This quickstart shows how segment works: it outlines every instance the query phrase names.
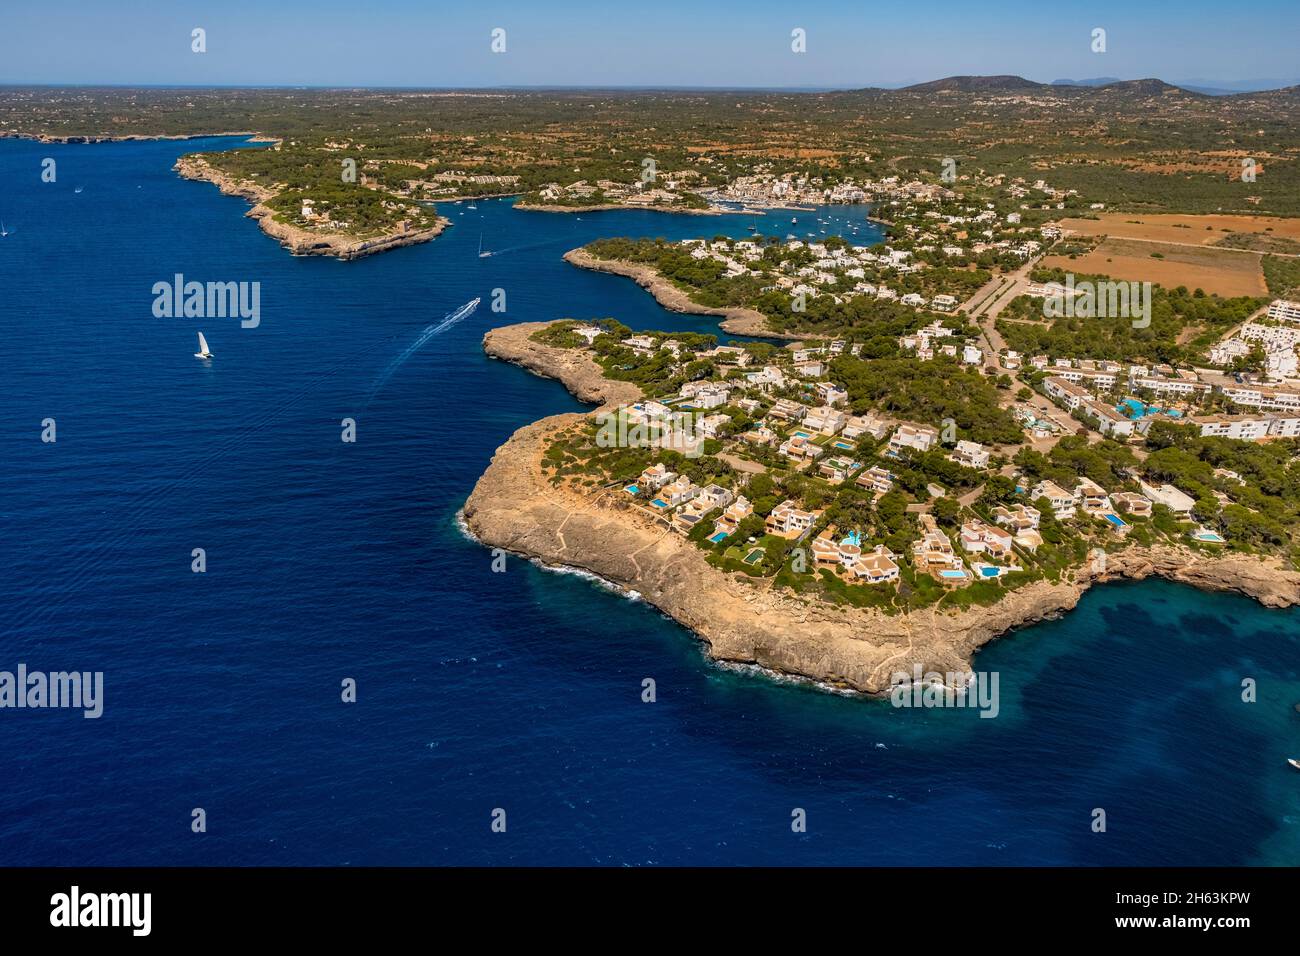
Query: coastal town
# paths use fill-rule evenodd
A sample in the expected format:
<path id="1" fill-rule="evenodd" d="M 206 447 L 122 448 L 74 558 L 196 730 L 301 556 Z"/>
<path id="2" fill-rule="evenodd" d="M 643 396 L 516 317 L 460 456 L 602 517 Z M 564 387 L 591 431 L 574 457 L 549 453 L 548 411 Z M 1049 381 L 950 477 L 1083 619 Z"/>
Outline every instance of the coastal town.
<path id="1" fill-rule="evenodd" d="M 1206 181 L 1175 189 L 1140 165 L 1165 154 L 1143 137 L 1076 164 L 1058 162 L 1053 139 L 1028 134 L 1015 162 L 997 159 L 998 130 L 1050 107 L 1063 130 L 1088 131 L 1108 112 L 1168 118 L 1215 140 L 1226 104 L 1190 100 L 1166 85 L 1117 83 L 1098 90 L 1046 89 L 1011 76 L 971 85 L 962 77 L 869 96 L 880 130 L 832 121 L 853 103 L 828 100 L 817 119 L 791 113 L 783 129 L 772 120 L 790 104 L 754 96 L 711 103 L 718 139 L 698 143 L 694 99 L 660 100 L 660 128 L 637 129 L 635 97 L 592 95 L 559 106 L 594 110 L 613 124 L 555 121 L 545 94 L 435 97 L 447 116 L 433 121 L 423 110 L 428 98 L 391 92 L 371 105 L 388 120 L 335 129 L 277 123 L 245 148 L 182 156 L 177 171 L 253 202 L 249 215 L 294 252 L 353 258 L 432 239 L 481 201 L 503 199 L 519 210 L 558 213 L 627 209 L 728 217 L 721 234 L 680 239 L 604 236 L 564 254 L 571 266 L 632 277 L 672 311 L 720 317 L 723 332 L 750 338 L 634 330 L 614 318 L 552 321 L 529 337 L 546 355 L 569 354 L 636 395 L 550 438 L 543 460 L 550 481 L 690 543 L 713 568 L 827 602 L 904 612 L 927 606 L 992 606 L 1036 581 L 1059 585 L 1132 549 L 1297 562 L 1300 489 L 1300 237 L 1290 220 L 1260 213 L 1290 211 L 1268 179 L 1243 191 Z M 939 110 L 961 98 L 986 127 L 962 132 L 985 146 L 978 161 L 912 121 L 917 106 Z M 1158 216 L 1139 211 L 1106 174 L 1080 176 L 1079 168 L 1115 166 L 1147 183 Z M 1246 100 L 1237 106 L 1268 118 L 1290 109 L 1286 102 Z M 790 148 L 792 136 L 825 143 L 825 149 Z M 96 100 L 77 105 L 98 123 Z"/>
<path id="2" fill-rule="evenodd" d="M 1238 552 L 1296 560 L 1294 494 L 1300 423 L 1300 307 L 1289 297 L 1214 292 L 1222 277 L 1207 269 L 1209 287 L 1126 282 L 1085 270 L 1111 242 L 1100 228 L 1121 230 L 1102 195 L 1059 182 L 1057 169 L 1027 174 L 943 161 L 927 171 L 892 172 L 869 153 L 843 165 L 678 150 L 641 158 L 620 147 L 606 160 L 503 169 L 484 142 L 440 143 L 449 155 L 399 156 L 352 137 L 333 137 L 315 148 L 343 161 L 358 155 L 356 186 L 278 178 L 252 191 L 274 224 L 310 236 L 369 229 L 390 238 L 443 227 L 433 205 L 510 195 L 521 209 L 561 212 L 623 208 L 745 216 L 728 234 L 675 240 L 609 237 L 590 242 L 564 257 L 575 266 L 630 275 L 673 310 L 724 316 L 723 328 L 761 338 L 727 342 L 705 333 L 634 331 L 611 319 L 554 322 L 532 336 L 544 348 L 581 351 L 611 380 L 633 385 L 640 396 L 555 439 L 544 458 L 552 478 L 692 543 L 716 569 L 836 603 L 899 611 L 992 604 L 1036 581 L 1061 582 L 1130 548 L 1173 548 L 1207 556 Z M 227 161 L 239 171 L 232 192 L 266 176 L 258 167 L 301 145 L 292 139 Z M 1273 226 L 1240 217 L 1219 230 L 1239 245 Z M 1278 293 L 1297 290 L 1296 275 L 1254 258 Z M 864 203 L 871 213 L 831 227 L 830 209 Z M 186 167 L 198 179 L 226 173 Z"/>
<path id="3" fill-rule="evenodd" d="M 1220 374 L 1213 383 L 1173 368 L 1013 353 L 985 354 L 971 327 L 949 327 L 941 317 L 897 339 L 892 357 L 865 361 L 858 336 L 790 343 L 784 349 L 756 342 L 717 343 L 713 336 L 633 332 L 613 321 L 552 323 L 532 336 L 545 347 L 583 350 L 612 378 L 637 382 L 645 397 L 607 410 L 556 440 L 544 458 L 552 477 L 623 508 L 627 521 L 659 524 L 702 548 L 710 564 L 837 601 L 898 611 L 937 602 L 960 606 L 997 601 L 999 595 L 1045 577 L 1051 581 L 1135 543 L 1183 548 L 1210 555 L 1232 550 L 1287 553 L 1294 546 L 1285 528 L 1295 506 L 1278 501 L 1276 481 L 1293 488 L 1300 472 L 1300 383 L 1268 389 Z M 979 422 L 939 416 L 940 406 L 909 384 L 919 377 L 943 383 L 986 408 Z M 884 364 L 898 377 L 883 388 L 863 376 Z M 1275 301 L 1267 314 L 1289 317 L 1295 304 Z"/>

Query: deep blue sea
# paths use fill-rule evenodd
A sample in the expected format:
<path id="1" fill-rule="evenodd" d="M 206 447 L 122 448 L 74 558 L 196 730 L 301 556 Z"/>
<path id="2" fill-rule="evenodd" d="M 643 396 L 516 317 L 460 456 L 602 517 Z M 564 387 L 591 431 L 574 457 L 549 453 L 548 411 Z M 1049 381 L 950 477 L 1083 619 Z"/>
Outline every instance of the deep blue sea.
<path id="1" fill-rule="evenodd" d="M 1094 589 L 1073 614 L 992 643 L 976 666 L 1000 673 L 1001 715 L 901 709 L 711 666 L 689 633 L 651 608 L 586 579 L 511 560 L 506 574 L 492 574 L 490 553 L 462 535 L 455 516 L 495 448 L 516 428 L 543 415 L 582 408 L 561 386 L 482 355 L 484 330 L 506 322 L 612 316 L 635 328 L 714 330 L 706 319 L 667 313 L 629 280 L 570 268 L 561 253 L 598 236 L 744 236 L 753 218 L 610 212 L 573 216 L 515 211 L 505 200 L 441 207 L 456 225 L 434 242 L 355 262 L 291 257 L 244 216 L 246 204 L 172 172 L 175 156 L 237 140 L 70 145 L 0 141 L 0 312 L 0 669 L 104 671 L 105 715 L 96 721 L 69 710 L 0 710 L 0 864 L 610 864 L 1294 864 L 1300 861 L 1300 776 L 1284 763 L 1300 746 L 1300 615 L 1155 581 Z M 154 318 L 152 286 L 178 272 L 188 279 L 261 282 L 261 326 L 245 330 L 233 319 Z M 861 242 L 873 234 L 861 208 L 757 220 L 773 234 L 857 225 Z M 421 332 L 477 295 L 484 305 L 397 364 Z M 205 332 L 215 359 L 195 360 L 196 330 Z M 342 679 L 357 680 L 358 703 L 340 702 Z M 340 441 L 340 420 L 357 418 L 356 443 Z M 40 182 L 44 157 L 57 160 L 57 183 Z M 1258 681 L 1258 702 L 1242 703 L 1241 680 Z M 191 573 L 192 549 L 206 549 L 207 573 Z M 658 701 L 641 703 L 642 678 L 657 681 Z M 490 832 L 493 808 L 507 810 L 507 832 Z M 207 833 L 191 833 L 191 810 L 206 810 Z M 792 809 L 807 811 L 807 833 L 791 832 Z M 492 289 L 506 290 L 506 312 L 490 312 Z M 1093 809 L 1106 810 L 1107 832 L 1092 833 Z M 57 442 L 40 441 L 44 419 L 56 420 Z"/>

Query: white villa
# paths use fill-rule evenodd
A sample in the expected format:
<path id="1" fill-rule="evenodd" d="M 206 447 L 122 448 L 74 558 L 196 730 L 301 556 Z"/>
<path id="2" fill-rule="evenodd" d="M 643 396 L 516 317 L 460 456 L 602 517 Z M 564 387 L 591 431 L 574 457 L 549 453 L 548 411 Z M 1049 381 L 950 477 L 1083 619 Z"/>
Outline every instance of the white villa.
<path id="1" fill-rule="evenodd" d="M 1183 514 L 1189 514 L 1195 505 L 1195 499 L 1170 484 L 1164 484 L 1157 488 L 1140 481 L 1139 486 L 1143 495 L 1154 503 L 1164 505 L 1176 513 Z"/>
<path id="2" fill-rule="evenodd" d="M 1059 520 L 1071 519 L 1076 513 L 1076 501 L 1074 495 L 1048 479 L 1040 482 L 1031 490 L 1030 498 L 1036 502 L 1039 498 L 1045 498 L 1049 501 L 1055 517 Z"/>
<path id="3" fill-rule="evenodd" d="M 889 454 L 897 456 L 903 448 L 910 448 L 920 452 L 928 451 L 937 442 L 938 434 L 936 429 L 926 426 L 913 425 L 905 423 L 899 426 L 889 441 Z"/>
<path id="4" fill-rule="evenodd" d="M 800 537 L 808 532 L 817 517 L 817 513 L 806 511 L 799 508 L 793 500 L 788 499 L 775 507 L 764 522 L 767 533 L 794 539 Z"/>
<path id="5" fill-rule="evenodd" d="M 825 529 L 813 540 L 811 548 L 817 568 L 829 568 L 857 583 L 878 584 L 893 582 L 899 580 L 900 572 L 895 555 L 882 545 L 878 545 L 871 551 L 863 553 L 858 535 L 854 532 L 836 541 L 836 529 L 832 526 Z"/>
<path id="6" fill-rule="evenodd" d="M 990 455 L 989 451 L 981 444 L 966 440 L 959 440 L 956 444 L 955 450 L 948 456 L 950 460 L 960 465 L 971 468 L 982 469 L 988 466 Z"/>

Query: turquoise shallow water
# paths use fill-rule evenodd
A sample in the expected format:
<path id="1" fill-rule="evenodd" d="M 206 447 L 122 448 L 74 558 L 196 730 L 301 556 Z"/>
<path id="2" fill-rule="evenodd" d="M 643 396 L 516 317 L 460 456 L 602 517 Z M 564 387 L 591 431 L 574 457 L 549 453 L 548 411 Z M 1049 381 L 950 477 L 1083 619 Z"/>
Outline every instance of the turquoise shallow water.
<path id="1" fill-rule="evenodd" d="M 15 233 L 0 244 L 0 666 L 105 671 L 105 717 L 92 722 L 66 712 L 0 711 L 0 863 L 241 864 L 975 864 L 1297 863 L 1300 779 L 1283 761 L 1300 751 L 1300 617 L 1155 581 L 1096 589 L 1069 615 L 993 643 L 977 664 L 1000 675 L 1001 715 L 899 709 L 708 665 L 691 635 L 652 609 L 587 580 L 511 560 L 504 575 L 459 531 L 454 517 L 496 447 L 520 424 L 579 406 L 561 387 L 481 355 L 483 330 L 506 321 L 612 316 L 635 328 L 711 329 L 704 319 L 666 313 L 629 280 L 574 270 L 559 255 L 598 235 L 746 235 L 752 217 L 705 218 L 636 212 L 563 216 L 518 212 L 501 200 L 444 209 L 457 225 L 435 242 L 352 263 L 289 257 L 242 215 L 246 205 L 172 173 L 174 157 L 197 144 L 147 143 L 59 146 L 0 140 L 0 216 Z M 153 317 L 151 286 L 180 272 L 193 279 L 261 281 L 262 325 Z M 485 306 L 397 362 L 426 329 L 476 295 Z M 217 357 L 207 366 L 191 357 L 199 328 Z M 339 442 L 339 420 L 357 417 L 358 443 Z M 339 703 L 342 678 L 358 680 L 358 704 Z M 190 810 L 207 809 L 208 834 L 189 832 Z M 39 182 L 43 157 L 58 159 L 59 182 Z M 192 548 L 207 549 L 208 573 L 189 573 Z M 58 420 L 58 443 L 38 441 L 43 418 Z M 1242 678 L 1258 680 L 1258 703 L 1240 702 Z M 508 810 L 507 834 L 489 832 L 494 807 Z M 791 809 L 807 810 L 808 833 L 791 833 Z M 656 679 L 658 702 L 640 702 L 643 678 Z M 486 308 L 496 288 L 507 291 L 504 315 Z M 834 212 L 868 235 L 860 209 Z M 1107 810 L 1107 833 L 1090 832 L 1096 807 Z M 479 234 L 496 256 L 477 259 Z"/>

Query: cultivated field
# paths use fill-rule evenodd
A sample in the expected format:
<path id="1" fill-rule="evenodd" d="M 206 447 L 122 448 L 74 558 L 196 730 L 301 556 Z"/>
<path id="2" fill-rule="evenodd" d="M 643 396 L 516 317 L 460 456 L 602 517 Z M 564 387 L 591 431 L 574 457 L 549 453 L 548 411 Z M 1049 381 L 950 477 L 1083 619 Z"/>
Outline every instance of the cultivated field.
<path id="1" fill-rule="evenodd" d="M 1096 273 L 1127 281 L 1150 281 L 1168 288 L 1183 286 L 1226 297 L 1247 295 L 1264 296 L 1267 292 L 1258 254 L 1226 249 L 1140 240 L 1108 238 L 1092 251 L 1079 257 L 1049 256 L 1043 260 L 1042 266 L 1059 268 L 1078 274 Z M 1250 217 L 1212 217 L 1222 219 Z"/>
<path id="2" fill-rule="evenodd" d="M 1233 215 L 1188 215 L 1103 213 L 1096 219 L 1067 218 L 1060 222 L 1063 228 L 1084 236 L 1102 236 L 1182 244 L 1205 245 L 1215 243 L 1228 233 L 1264 233 L 1274 236 L 1300 240 L 1300 219 Z"/>

